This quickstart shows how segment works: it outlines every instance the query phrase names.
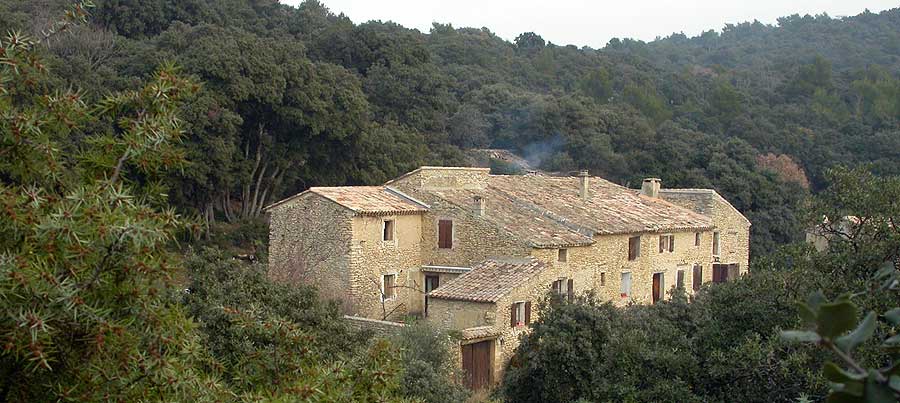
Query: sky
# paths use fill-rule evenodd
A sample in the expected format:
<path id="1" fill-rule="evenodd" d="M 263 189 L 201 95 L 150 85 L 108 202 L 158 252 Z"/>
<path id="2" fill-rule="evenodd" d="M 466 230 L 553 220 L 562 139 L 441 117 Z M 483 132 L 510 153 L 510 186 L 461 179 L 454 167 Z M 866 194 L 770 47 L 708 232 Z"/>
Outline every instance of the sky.
<path id="1" fill-rule="evenodd" d="M 603 0 L 395 0 L 320 0 L 335 14 L 343 13 L 356 23 L 372 20 L 392 21 L 428 33 L 433 22 L 449 23 L 456 27 L 486 27 L 504 39 L 511 40 L 523 32 L 535 32 L 549 42 L 560 45 L 588 46 L 601 49 L 612 38 L 632 38 L 648 41 L 678 32 L 693 36 L 710 29 L 720 30 L 725 24 L 756 20 L 773 25 L 778 17 L 793 14 L 817 14 L 826 13 L 832 17 L 857 15 L 867 9 L 876 12 L 900 6 L 900 1 L 876 0 Z M 303 0 L 280 0 L 287 4 L 298 5 Z"/>

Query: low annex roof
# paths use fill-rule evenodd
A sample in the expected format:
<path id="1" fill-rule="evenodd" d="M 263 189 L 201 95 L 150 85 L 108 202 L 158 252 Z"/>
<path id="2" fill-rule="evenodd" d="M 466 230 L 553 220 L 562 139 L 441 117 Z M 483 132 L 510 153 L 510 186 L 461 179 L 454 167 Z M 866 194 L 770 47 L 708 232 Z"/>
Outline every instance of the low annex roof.
<path id="1" fill-rule="evenodd" d="M 502 259 L 498 258 L 486 260 L 473 266 L 471 271 L 461 275 L 447 284 L 436 289 L 427 295 L 431 298 L 477 302 L 496 302 L 516 287 L 546 268 L 546 264 L 532 257 L 520 259 Z"/>
<path id="2" fill-rule="evenodd" d="M 359 214 L 381 215 L 386 214 L 415 214 L 422 213 L 428 210 L 428 206 L 396 190 L 386 186 L 343 186 L 339 187 L 313 187 L 301 193 L 267 206 L 266 211 L 270 210 L 307 194 L 315 194 L 334 202 Z"/>

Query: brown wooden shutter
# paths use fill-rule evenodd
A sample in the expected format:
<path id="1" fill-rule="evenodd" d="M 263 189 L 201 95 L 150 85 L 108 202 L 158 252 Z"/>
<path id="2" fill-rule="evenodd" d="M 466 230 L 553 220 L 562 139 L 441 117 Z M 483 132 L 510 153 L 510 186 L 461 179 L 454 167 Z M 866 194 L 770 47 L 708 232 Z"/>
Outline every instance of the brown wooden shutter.
<path id="1" fill-rule="evenodd" d="M 525 313 L 524 323 L 527 324 L 531 322 L 531 302 L 526 300 L 524 309 Z"/>
<path id="2" fill-rule="evenodd" d="M 683 270 L 678 270 L 677 272 L 676 285 L 679 288 L 684 288 L 684 276 L 685 274 Z"/>
<path id="3" fill-rule="evenodd" d="M 665 249 L 665 236 L 660 236 L 659 239 L 659 253 L 663 253 Z"/>
<path id="4" fill-rule="evenodd" d="M 572 302 L 574 298 L 574 288 L 573 279 L 568 279 L 567 284 L 567 297 L 569 302 Z"/>
<path id="5" fill-rule="evenodd" d="M 438 227 L 438 247 L 442 249 L 448 249 L 452 248 L 452 220 L 439 220 Z"/>
<path id="6" fill-rule="evenodd" d="M 671 235 L 669 239 L 669 252 L 674 252 L 675 235 Z"/>
<path id="7" fill-rule="evenodd" d="M 515 327 L 517 323 L 517 317 L 516 319 L 517 313 L 517 304 L 513 303 L 510 308 L 510 327 Z"/>
<path id="8" fill-rule="evenodd" d="M 559 280 L 552 282 L 552 287 L 553 295 L 557 295 L 561 294 L 561 285 Z"/>
<path id="9" fill-rule="evenodd" d="M 740 273 L 739 266 L 738 264 L 730 264 L 728 268 L 728 281 L 732 281 L 736 280 L 740 277 Z"/>

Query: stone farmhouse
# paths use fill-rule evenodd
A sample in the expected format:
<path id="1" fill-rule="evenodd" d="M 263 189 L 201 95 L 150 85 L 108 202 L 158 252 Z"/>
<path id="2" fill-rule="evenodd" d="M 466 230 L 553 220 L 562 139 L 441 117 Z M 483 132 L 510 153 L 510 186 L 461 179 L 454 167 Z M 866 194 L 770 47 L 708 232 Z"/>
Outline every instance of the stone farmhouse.
<path id="1" fill-rule="evenodd" d="M 704 283 L 729 281 L 747 271 L 750 222 L 716 191 L 705 189 L 662 189 L 660 179 L 645 179 L 640 190 L 626 188 L 582 171 L 577 176 L 515 175 L 491 175 L 488 168 L 422 167 L 380 186 L 316 187 L 266 207 L 270 215 L 270 276 L 275 280 L 314 283 L 323 295 L 340 301 L 347 314 L 373 319 L 400 320 L 413 314 L 462 335 L 458 354 L 472 388 L 490 385 L 499 375 L 529 324 L 538 317 L 537 302 L 550 291 L 568 299 L 588 291 L 615 303 L 654 303 L 664 299 L 672 287 L 682 287 L 691 294 Z"/>

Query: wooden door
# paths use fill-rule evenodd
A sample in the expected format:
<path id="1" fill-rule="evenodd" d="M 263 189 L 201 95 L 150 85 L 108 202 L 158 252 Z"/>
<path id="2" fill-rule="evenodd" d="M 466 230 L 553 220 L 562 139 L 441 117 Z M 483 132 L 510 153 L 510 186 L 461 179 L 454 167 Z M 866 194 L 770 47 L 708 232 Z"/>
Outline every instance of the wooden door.
<path id="1" fill-rule="evenodd" d="M 654 303 L 658 302 L 661 298 L 661 289 L 662 277 L 663 273 L 656 273 L 653 275 L 652 290 L 652 302 Z"/>
<path id="2" fill-rule="evenodd" d="M 439 276 L 435 275 L 425 275 L 425 300 L 424 304 L 425 314 L 427 317 L 428 307 L 428 302 L 429 298 L 427 293 L 439 287 Z"/>
<path id="3" fill-rule="evenodd" d="M 462 345 L 462 351 L 463 368 L 466 378 L 466 386 L 472 390 L 486 389 L 492 384 L 493 366 L 493 362 L 491 354 L 492 340 L 470 344 Z"/>

